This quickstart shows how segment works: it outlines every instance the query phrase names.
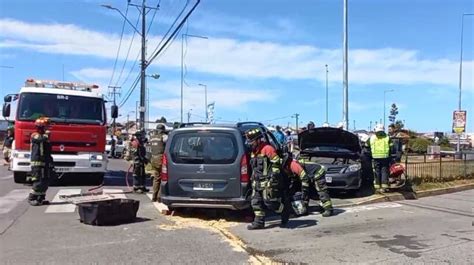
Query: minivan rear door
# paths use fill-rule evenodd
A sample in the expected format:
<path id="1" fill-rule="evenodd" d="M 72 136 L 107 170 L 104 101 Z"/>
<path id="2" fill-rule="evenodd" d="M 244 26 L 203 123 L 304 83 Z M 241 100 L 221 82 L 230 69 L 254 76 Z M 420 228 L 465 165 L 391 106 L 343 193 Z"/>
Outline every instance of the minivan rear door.
<path id="1" fill-rule="evenodd" d="M 168 153 L 169 160 L 168 165 L 168 190 L 170 196 L 201 198 L 233 198 L 241 196 L 240 167 L 241 158 L 244 153 L 242 140 L 237 130 L 229 130 L 223 129 L 219 130 L 202 128 L 198 130 L 183 131 L 175 134 L 171 140 Z"/>

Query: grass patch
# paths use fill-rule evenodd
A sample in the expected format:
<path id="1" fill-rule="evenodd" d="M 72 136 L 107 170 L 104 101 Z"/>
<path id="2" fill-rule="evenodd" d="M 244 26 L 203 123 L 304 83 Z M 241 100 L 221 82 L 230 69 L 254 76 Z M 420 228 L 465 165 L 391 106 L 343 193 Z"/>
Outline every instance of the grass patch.
<path id="1" fill-rule="evenodd" d="M 415 186 L 415 190 L 418 191 L 422 191 L 436 189 L 447 188 L 457 186 L 459 185 L 474 184 L 474 179 L 461 179 L 457 180 L 453 180 L 444 182 L 423 182 Z"/>

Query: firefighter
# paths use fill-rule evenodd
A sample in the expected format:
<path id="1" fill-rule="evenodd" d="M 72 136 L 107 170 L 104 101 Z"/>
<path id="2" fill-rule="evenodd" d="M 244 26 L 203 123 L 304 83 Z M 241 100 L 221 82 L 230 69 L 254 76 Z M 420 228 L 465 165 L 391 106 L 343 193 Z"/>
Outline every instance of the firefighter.
<path id="1" fill-rule="evenodd" d="M 43 205 L 49 203 L 45 199 L 45 195 L 48 188 L 50 175 L 53 170 L 53 159 L 51 155 L 51 145 L 49 139 L 49 131 L 47 130 L 50 124 L 50 119 L 46 117 L 42 117 L 35 120 L 36 132 L 31 133 L 31 180 L 33 181 L 32 190 L 28 198 L 30 205 L 35 206 Z"/>
<path id="2" fill-rule="evenodd" d="M 137 131 L 135 134 L 135 139 L 132 143 L 131 153 L 133 161 L 133 188 L 134 192 L 139 193 L 144 193 L 150 191 L 146 187 L 146 180 L 145 165 L 149 162 L 146 156 L 146 149 L 145 145 L 147 141 L 145 131 Z"/>
<path id="3" fill-rule="evenodd" d="M 165 126 L 162 124 L 158 124 L 154 133 L 150 140 L 152 159 L 151 157 L 152 172 L 153 184 L 153 188 L 152 201 L 155 202 L 159 201 L 159 196 L 158 198 L 160 188 L 161 180 L 160 174 L 162 167 L 162 159 L 165 148 L 165 144 L 167 140 L 167 136 L 165 133 Z"/>
<path id="4" fill-rule="evenodd" d="M 389 173 L 390 155 L 390 151 L 392 144 L 389 136 L 385 133 L 383 124 L 377 124 L 374 130 L 376 135 L 372 135 L 367 143 L 371 153 L 372 158 L 372 162 L 374 174 L 374 189 L 381 193 L 386 192 L 389 187 Z"/>
<path id="5" fill-rule="evenodd" d="M 322 217 L 328 217 L 331 216 L 333 213 L 332 203 L 328 192 L 328 188 L 325 179 L 326 171 L 324 167 L 318 164 L 307 161 L 301 160 L 301 163 L 294 159 L 293 158 L 291 153 L 285 154 L 285 156 L 282 163 L 282 167 L 284 169 L 284 172 L 291 178 L 299 180 L 301 184 L 301 191 L 303 195 L 303 200 L 305 202 L 305 206 L 307 208 L 309 204 L 309 194 L 310 194 L 310 189 L 312 187 L 313 184 L 315 188 L 321 202 L 321 205 L 323 209 Z M 310 172 L 308 174 L 301 163 L 305 163 L 310 170 Z"/>
<path id="6" fill-rule="evenodd" d="M 281 225 L 284 226 L 288 223 L 289 217 L 289 209 L 287 195 L 287 190 L 288 184 L 284 177 L 284 175 L 280 173 L 281 159 L 277 153 L 276 149 L 268 143 L 264 141 L 264 136 L 262 131 L 258 129 L 249 129 L 245 134 L 248 142 L 251 147 L 251 160 L 252 174 L 251 178 L 252 184 L 252 188 L 251 205 L 255 215 L 254 221 L 246 228 L 250 230 L 265 228 L 265 210 L 271 210 L 281 215 Z"/>

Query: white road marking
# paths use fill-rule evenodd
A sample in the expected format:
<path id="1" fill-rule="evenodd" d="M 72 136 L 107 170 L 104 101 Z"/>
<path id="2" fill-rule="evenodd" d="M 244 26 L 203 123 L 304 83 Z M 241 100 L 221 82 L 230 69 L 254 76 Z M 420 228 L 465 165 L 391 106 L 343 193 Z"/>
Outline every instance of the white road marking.
<path id="1" fill-rule="evenodd" d="M 381 203 L 369 205 L 365 205 L 352 207 L 348 208 L 344 208 L 346 214 L 347 213 L 354 213 L 373 210 L 379 209 L 390 208 L 394 208 L 401 207 L 402 205 L 397 203 L 391 202 L 387 202 L 385 203 Z"/>
<path id="2" fill-rule="evenodd" d="M 117 198 L 124 199 L 126 199 L 126 195 L 122 193 L 120 193 L 124 191 L 121 189 L 103 189 L 103 192 L 104 194 L 111 193 L 113 194 L 110 194 Z"/>
<path id="3" fill-rule="evenodd" d="M 19 203 L 27 198 L 29 193 L 30 193 L 30 189 L 16 189 L 11 191 L 7 194 L 1 197 L 0 198 L 0 214 L 4 214 L 9 212 L 16 207 Z"/>
<path id="4" fill-rule="evenodd" d="M 76 205 L 68 203 L 68 202 L 59 198 L 60 195 L 66 195 L 79 194 L 81 193 L 81 189 L 60 189 L 55 196 L 52 201 L 53 204 L 56 203 L 64 203 L 62 204 L 56 205 L 51 205 L 46 208 L 45 213 L 70 213 L 75 211 L 76 207 Z"/>
<path id="5" fill-rule="evenodd" d="M 7 175 L 9 176 L 1 177 L 0 176 L 0 180 L 8 180 L 13 178 L 13 175 Z"/>

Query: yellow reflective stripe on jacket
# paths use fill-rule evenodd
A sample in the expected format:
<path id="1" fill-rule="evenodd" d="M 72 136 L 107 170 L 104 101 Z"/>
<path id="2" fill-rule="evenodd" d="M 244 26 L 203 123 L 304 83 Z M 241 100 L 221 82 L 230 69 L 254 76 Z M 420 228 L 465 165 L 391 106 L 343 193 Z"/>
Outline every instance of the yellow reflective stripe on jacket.
<path id="1" fill-rule="evenodd" d="M 44 162 L 40 161 L 31 161 L 30 165 L 33 166 L 43 166 L 46 164 Z"/>
<path id="2" fill-rule="evenodd" d="M 372 156 L 372 158 L 379 159 L 384 158 L 388 158 L 389 156 L 390 148 L 390 144 L 389 142 L 390 140 L 388 136 L 380 137 L 380 138 L 374 135 L 370 139 L 370 144 Z"/>

